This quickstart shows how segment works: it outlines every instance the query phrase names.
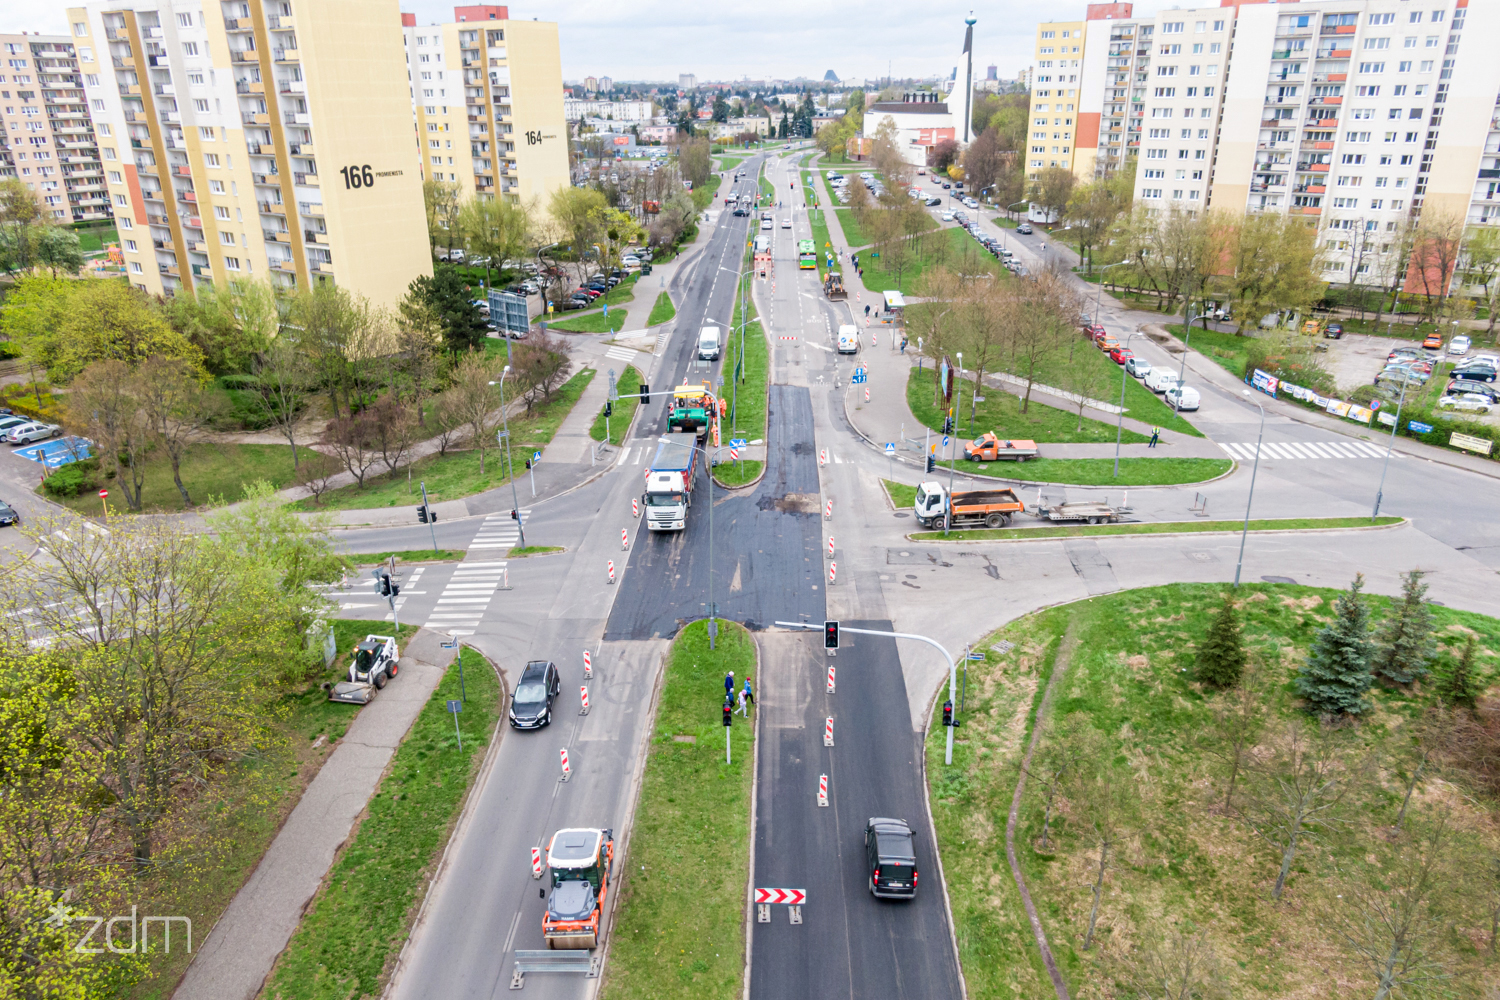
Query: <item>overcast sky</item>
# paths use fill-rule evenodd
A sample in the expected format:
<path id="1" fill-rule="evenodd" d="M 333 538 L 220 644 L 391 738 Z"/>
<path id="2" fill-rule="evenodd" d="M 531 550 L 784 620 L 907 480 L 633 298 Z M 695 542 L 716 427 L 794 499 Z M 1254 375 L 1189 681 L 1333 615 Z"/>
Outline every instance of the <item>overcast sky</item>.
<path id="1" fill-rule="evenodd" d="M 902 3 L 891 0 L 809 4 L 804 0 L 768 0 L 737 5 L 684 0 L 557 0 L 545 5 L 532 1 L 508 5 L 512 19 L 537 18 L 559 22 L 564 79 L 606 75 L 618 80 L 675 80 L 680 73 L 695 73 L 699 80 L 806 76 L 818 80 L 831 68 L 841 79 L 879 78 L 890 72 L 897 77 L 947 74 L 962 63 L 963 23 L 969 7 Z M 1036 22 L 1043 16 L 1053 21 L 1083 17 L 1085 2 L 1038 3 L 1034 0 L 1000 0 L 979 6 L 974 57 L 976 79 L 984 76 L 984 67 L 996 64 L 1000 78 L 1011 78 L 1030 61 Z M 27 31 L 64 33 L 67 0 L 0 0 L 0 33 Z M 421 24 L 451 21 L 454 3 L 435 0 L 402 0 L 401 10 L 416 13 Z M 1135 4 L 1136 15 L 1159 10 L 1168 0 Z"/>

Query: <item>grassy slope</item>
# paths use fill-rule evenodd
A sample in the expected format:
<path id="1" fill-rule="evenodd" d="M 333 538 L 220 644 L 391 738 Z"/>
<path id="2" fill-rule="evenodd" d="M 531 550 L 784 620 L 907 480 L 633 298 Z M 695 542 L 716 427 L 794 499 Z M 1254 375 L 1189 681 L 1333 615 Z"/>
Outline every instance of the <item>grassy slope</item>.
<path id="1" fill-rule="evenodd" d="M 1045 527 L 965 530 L 950 531 L 945 537 L 941 531 L 920 531 L 912 533 L 911 538 L 926 540 L 942 539 L 950 541 L 1005 540 L 1103 535 L 1216 532 L 1223 533 L 1239 533 L 1244 527 L 1244 521 L 1222 520 L 1218 521 L 1182 521 L 1105 525 L 1061 525 Z M 1403 518 L 1392 516 L 1383 516 L 1374 521 L 1367 517 L 1252 519 L 1248 526 L 1251 531 L 1357 528 L 1398 523 Z"/>
<path id="2" fill-rule="evenodd" d="M 627 365 L 617 379 L 617 391 L 623 397 L 615 402 L 608 423 L 611 444 L 619 444 L 627 431 L 634 413 L 640 402 L 638 395 L 631 398 L 623 398 L 631 394 L 639 394 L 641 381 L 640 372 L 633 366 Z M 601 407 L 590 432 L 592 438 L 597 441 L 605 441 L 606 423 L 603 407 Z"/>
<path id="3" fill-rule="evenodd" d="M 607 315 L 601 310 L 574 315 L 564 319 L 547 321 L 549 328 L 567 332 L 584 333 L 613 333 L 622 329 L 628 316 L 628 310 L 611 306 Z"/>
<path id="4" fill-rule="evenodd" d="M 1114 476 L 1114 458 L 1053 459 L 1039 458 L 1022 463 L 1000 462 L 980 463 L 961 460 L 956 462 L 955 471 L 976 476 L 1024 482 L 1096 486 L 1135 486 L 1184 484 L 1204 482 L 1227 472 L 1233 466 L 1230 459 L 1125 457 L 1119 460 L 1119 476 Z M 947 461 L 938 464 L 939 480 L 948 469 Z"/>
<path id="5" fill-rule="evenodd" d="M 1113 443 L 1117 437 L 1115 426 L 1085 417 L 1080 431 L 1078 415 L 1044 404 L 1034 397 L 1026 413 L 1021 411 L 1021 398 L 1001 389 L 986 387 L 983 399 L 974 409 L 973 438 L 992 431 L 999 437 L 1031 439 L 1043 443 L 1081 442 L 1092 443 Z M 936 431 L 941 431 L 944 414 L 934 403 L 935 371 L 928 367 L 910 372 L 906 389 L 908 406 L 921 424 Z M 974 383 L 971 378 L 957 381 L 954 394 L 960 438 L 970 437 L 969 405 Z M 1125 443 L 1146 443 L 1147 437 L 1128 429 L 1123 431 L 1121 440 Z"/>
<path id="6" fill-rule="evenodd" d="M 872 251 L 860 251 L 860 261 L 864 269 L 864 285 L 875 292 L 899 289 L 904 295 L 918 295 L 922 292 L 923 276 L 928 268 L 941 262 L 966 274 L 990 273 L 1001 279 L 1008 274 L 990 254 L 978 251 L 976 242 L 962 229 L 950 228 L 924 239 L 922 256 L 914 256 L 902 270 L 900 284 L 896 282 L 880 257 L 872 257 Z M 945 241 L 940 246 L 936 241 Z"/>
<path id="7" fill-rule="evenodd" d="M 672 320 L 676 314 L 675 308 L 667 292 L 662 290 L 658 296 L 649 315 L 647 323 L 648 326 L 655 326 Z"/>
<path id="8" fill-rule="evenodd" d="M 400 746 L 353 839 L 333 865 L 323 886 L 272 972 L 266 995 L 282 1000 L 378 995 L 384 970 L 405 939 L 431 873 L 482 759 L 504 699 L 497 675 L 480 654 L 466 648 L 462 652 L 468 700 L 457 719 L 463 738 L 460 750 L 453 716 L 446 710 L 446 701 L 460 698 L 460 671 L 450 667 Z"/>
<path id="9" fill-rule="evenodd" d="M 1372 996 L 1376 990 L 1367 973 L 1344 955 L 1328 920 L 1343 907 L 1334 866 L 1356 881 L 1373 884 L 1381 871 L 1374 863 L 1391 849 L 1384 834 L 1400 804 L 1401 778 L 1389 770 L 1375 770 L 1346 803 L 1347 824 L 1305 844 L 1281 904 L 1267 897 L 1279 859 L 1239 823 L 1212 808 L 1224 796 L 1223 774 L 1201 750 L 1196 737 L 1214 729 L 1211 697 L 1190 680 L 1193 653 L 1224 588 L 1220 585 L 1178 585 L 1108 595 L 1030 615 L 977 642 L 986 662 L 971 664 L 953 767 L 943 766 L 943 730 L 934 725 L 927 746 L 931 798 L 969 994 L 996 999 L 1052 995 L 1004 856 L 1004 831 L 1021 755 L 1061 637 L 1072 622 L 1077 642 L 1047 725 L 1075 712 L 1102 737 L 1107 765 L 1138 802 L 1106 879 L 1095 949 L 1079 948 L 1088 917 L 1090 853 L 1083 843 L 1081 814 L 1065 794 L 1054 811 L 1052 852 L 1037 850 L 1043 808 L 1034 782 L 1029 785 L 1016 838 L 1017 853 L 1053 950 L 1075 996 L 1118 996 L 1119 964 L 1148 931 L 1177 925 L 1207 932 L 1220 957 L 1219 983 L 1235 998 Z M 1332 591 L 1253 583 L 1240 588 L 1246 642 L 1269 662 L 1265 697 L 1275 726 L 1294 715 L 1289 682 L 1314 632 L 1329 618 Z M 1444 918 L 1459 922 L 1455 933 L 1442 932 L 1436 946 L 1457 996 L 1477 1000 L 1493 977 L 1475 944 L 1488 941 L 1489 915 L 1456 899 Z M 1418 821 L 1451 804 L 1461 843 L 1488 856 L 1500 846 L 1488 817 L 1493 801 L 1469 799 L 1436 779 L 1420 786 L 1413 805 Z M 1374 716 L 1348 735 L 1384 769 L 1422 698 L 1377 690 Z M 1500 621 L 1433 606 L 1445 652 L 1472 628 L 1486 650 L 1500 648 Z M 1494 653 L 1485 656 L 1484 683 L 1497 679 Z M 1003 655 L 991 647 L 1000 638 L 1016 645 Z"/>
<path id="10" fill-rule="evenodd" d="M 769 349 L 752 301 L 737 299 L 733 327 L 736 332 L 742 320 L 747 323 L 744 333 L 744 355 L 743 380 L 726 388 L 733 403 L 731 418 L 721 427 L 721 439 L 726 449 L 731 438 L 742 437 L 748 441 L 765 438 L 767 418 L 767 389 L 769 374 Z M 729 463 L 725 451 L 725 462 L 715 469 L 715 479 L 726 486 L 735 486 L 751 481 L 759 475 L 763 463 L 757 460 L 745 460 Z M 733 374 L 740 360 L 741 337 L 735 332 L 729 335 L 722 371 Z"/>
<path id="11" fill-rule="evenodd" d="M 721 620 L 715 651 L 709 652 L 705 621 L 699 620 L 684 628 L 673 643 L 650 745 L 628 857 L 621 870 L 626 873 L 602 995 L 605 1000 L 733 1000 L 741 995 L 745 942 L 745 891 L 748 874 L 750 795 L 754 748 L 752 727 L 738 716 L 731 730 L 733 764 L 724 764 L 725 729 L 721 724 L 722 679 L 733 668 L 737 685 L 752 672 L 757 658 L 752 638 L 740 625 Z"/>
<path id="12" fill-rule="evenodd" d="M 481 475 L 479 451 L 451 451 L 446 456 L 430 455 L 417 460 L 409 470 L 402 468 L 394 474 L 367 477 L 364 489 L 352 485 L 323 494 L 321 505 L 314 505 L 311 499 L 294 502 L 294 510 L 366 509 L 420 503 L 419 483 L 426 481 L 428 499 L 433 502 L 456 499 L 500 486 L 507 482 L 504 450 L 497 450 L 491 443 L 485 449 L 484 470 Z M 594 369 L 584 369 L 555 391 L 551 402 L 537 405 L 532 412 L 509 420 L 514 462 L 524 476 L 523 458 L 538 446 L 547 444 L 595 374 Z"/>
<path id="13" fill-rule="evenodd" d="M 244 485 L 264 478 L 278 488 L 292 484 L 292 457 L 290 447 L 285 445 L 229 444 L 205 444 L 191 445 L 182 462 L 182 479 L 195 505 L 203 505 L 218 497 L 233 501 L 242 498 Z M 170 464 L 164 455 L 157 454 L 147 462 L 142 505 L 145 513 L 180 511 L 185 507 L 172 479 Z M 58 498 L 58 502 L 82 514 L 93 516 L 102 513 L 102 502 L 96 493 L 99 488 L 108 489 L 110 514 L 127 513 L 123 490 L 111 479 L 106 479 L 102 473 L 95 473 L 96 486 L 75 497 Z"/>

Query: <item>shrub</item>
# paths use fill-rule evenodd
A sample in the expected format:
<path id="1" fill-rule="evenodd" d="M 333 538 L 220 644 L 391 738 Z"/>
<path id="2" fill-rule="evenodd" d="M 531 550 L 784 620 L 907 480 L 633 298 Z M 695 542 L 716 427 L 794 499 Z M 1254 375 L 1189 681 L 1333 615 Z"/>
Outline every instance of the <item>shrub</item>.
<path id="1" fill-rule="evenodd" d="M 94 463 L 72 463 L 63 466 L 50 474 L 43 482 L 43 488 L 50 496 L 62 498 L 76 496 L 83 492 L 92 490 L 97 486 L 92 474 L 98 466 Z M 94 465 L 94 469 L 86 468 L 90 465 Z"/>

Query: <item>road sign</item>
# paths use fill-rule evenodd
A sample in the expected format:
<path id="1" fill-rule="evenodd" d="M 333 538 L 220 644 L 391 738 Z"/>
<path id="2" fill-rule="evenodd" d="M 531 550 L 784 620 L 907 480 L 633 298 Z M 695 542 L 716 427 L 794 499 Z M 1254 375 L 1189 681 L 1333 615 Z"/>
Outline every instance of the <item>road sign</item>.
<path id="1" fill-rule="evenodd" d="M 885 453 L 889 456 L 895 455 L 896 448 L 895 443 L 887 442 L 884 447 Z"/>
<path id="2" fill-rule="evenodd" d="M 725 377 L 721 375 L 717 377 L 716 383 L 718 387 L 723 387 L 725 384 Z"/>
<path id="3" fill-rule="evenodd" d="M 730 447 L 738 449 L 744 449 L 747 445 L 746 439 L 740 438 L 734 438 L 729 441 Z"/>
<path id="4" fill-rule="evenodd" d="M 942 447 L 946 449 L 949 445 L 950 440 L 948 436 L 944 435 L 942 439 Z"/>
<path id="5" fill-rule="evenodd" d="M 807 895 L 806 890 L 798 889 L 774 888 L 755 888 L 755 904 L 771 904 L 804 905 Z"/>
<path id="6" fill-rule="evenodd" d="M 867 380 L 864 369 L 857 369 L 850 380 L 854 384 L 864 384 Z"/>
<path id="7" fill-rule="evenodd" d="M 447 710 L 451 713 L 456 714 L 462 711 L 462 702 L 459 700 L 451 700 L 447 700 Z"/>
<path id="8" fill-rule="evenodd" d="M 99 492 L 99 496 L 102 498 L 106 498 L 108 495 L 108 491 L 101 489 Z"/>
<path id="9" fill-rule="evenodd" d="M 541 455 L 540 451 L 534 451 L 532 458 L 533 463 L 539 462 Z"/>
<path id="10" fill-rule="evenodd" d="M 971 661 L 983 661 L 986 659 L 985 654 L 975 651 L 971 651 L 968 655 L 968 659 Z"/>

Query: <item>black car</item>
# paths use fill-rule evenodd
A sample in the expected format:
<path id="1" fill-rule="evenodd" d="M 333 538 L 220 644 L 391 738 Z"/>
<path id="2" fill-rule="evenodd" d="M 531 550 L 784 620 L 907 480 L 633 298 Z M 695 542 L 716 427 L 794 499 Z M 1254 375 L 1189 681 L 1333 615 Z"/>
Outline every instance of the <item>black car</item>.
<path id="1" fill-rule="evenodd" d="M 560 678 L 558 670 L 552 662 L 537 660 L 528 663 L 516 688 L 509 711 L 510 724 L 519 729 L 536 729 L 551 723 L 550 711 L 553 700 L 560 692 Z"/>
<path id="2" fill-rule="evenodd" d="M 20 518 L 19 513 L 3 501 L 0 501 L 0 526 L 6 526 L 19 524 Z"/>
<path id="3" fill-rule="evenodd" d="M 1019 234 L 1024 235 L 1031 235 L 1033 231 L 1032 227 L 1027 223 L 1023 222 L 1017 226 L 1015 231 Z"/>
<path id="4" fill-rule="evenodd" d="M 865 835 L 865 842 L 870 891 L 877 897 L 910 899 L 915 896 L 918 878 L 913 833 L 904 820 L 890 818 L 874 817 L 868 820 Z"/>
<path id="5" fill-rule="evenodd" d="M 1449 382 L 1444 391 L 1444 395 L 1458 395 L 1468 393 L 1475 393 L 1483 395 L 1494 401 L 1500 401 L 1500 387 L 1493 383 L 1478 381 L 1470 379 L 1457 379 Z"/>
<path id="6" fill-rule="evenodd" d="M 1497 377 L 1497 370 L 1487 365 L 1473 365 L 1469 366 L 1456 368 L 1449 372 L 1449 380 L 1462 380 L 1489 383 L 1495 382 Z"/>
<path id="7" fill-rule="evenodd" d="M 1344 334 L 1344 329 L 1341 323 L 1333 322 L 1327 325 L 1324 334 L 1325 338 L 1332 339 L 1341 339 Z"/>

